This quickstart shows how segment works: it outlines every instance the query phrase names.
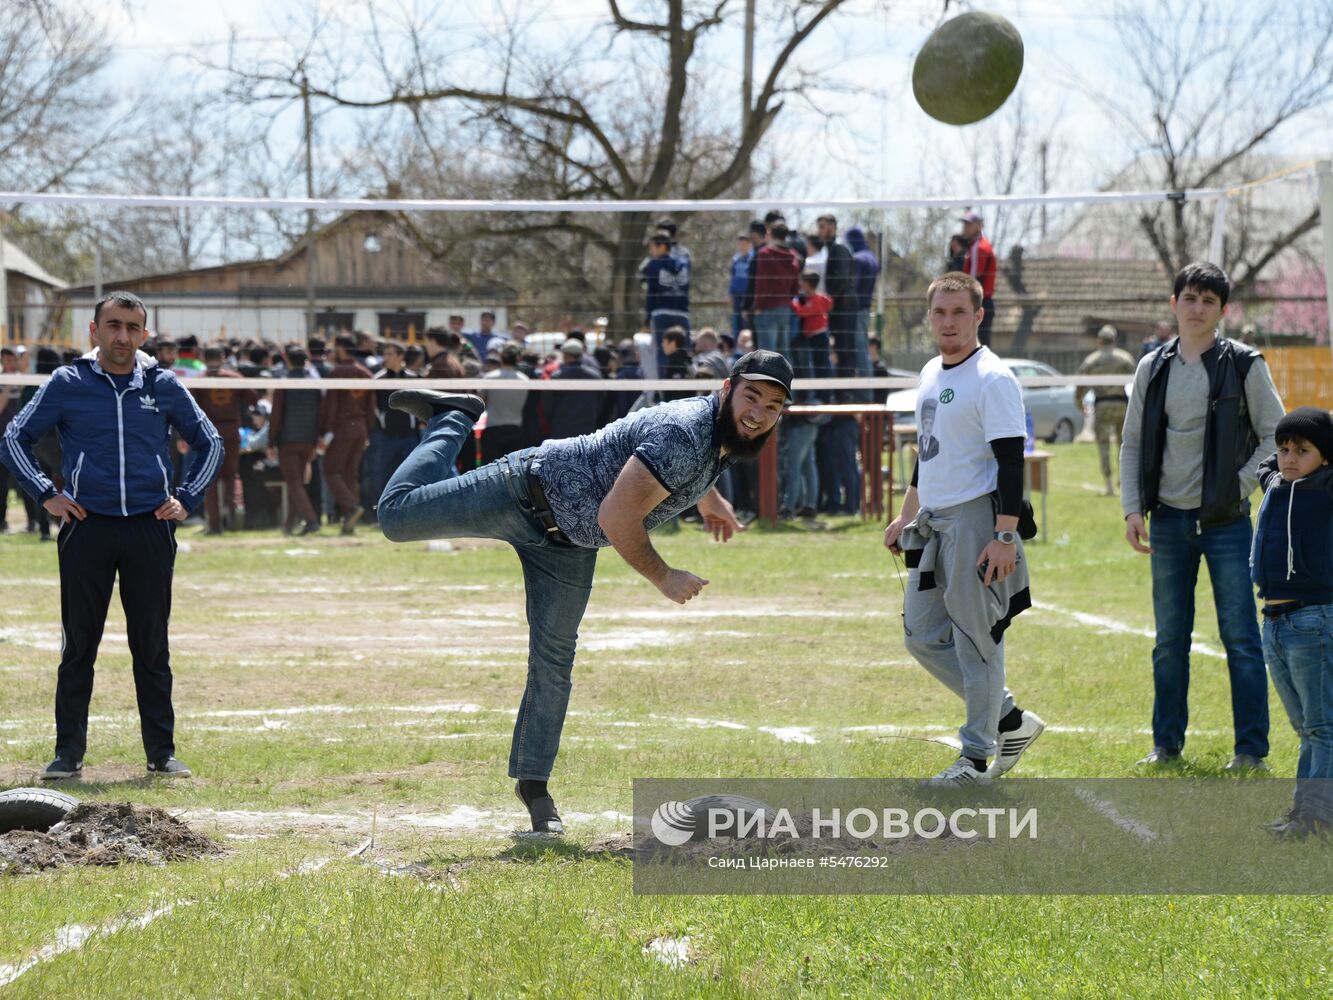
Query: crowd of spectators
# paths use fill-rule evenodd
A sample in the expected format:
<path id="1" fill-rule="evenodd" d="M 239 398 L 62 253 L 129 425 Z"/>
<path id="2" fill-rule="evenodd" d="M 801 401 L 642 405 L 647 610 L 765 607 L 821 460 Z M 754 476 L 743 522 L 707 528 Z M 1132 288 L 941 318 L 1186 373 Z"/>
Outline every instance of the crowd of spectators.
<path id="1" fill-rule="evenodd" d="M 374 506 L 387 480 L 419 440 L 420 426 L 386 404 L 394 386 L 321 393 L 316 382 L 330 377 L 382 381 L 424 377 L 522 381 L 575 379 L 623 383 L 609 388 L 537 393 L 508 387 L 484 392 L 488 409 L 473 447 L 459 464 L 485 462 L 546 439 L 590 433 L 636 409 L 697 391 L 640 392 L 623 380 L 726 378 L 733 360 L 758 346 L 787 354 L 799 378 L 872 375 L 879 368 L 869 333 L 869 310 L 879 265 L 860 228 L 852 225 L 840 240 L 834 216 L 820 216 L 813 231 L 804 235 L 775 210 L 737 237 L 729 278 L 730 330 L 691 326 L 690 287 L 693 262 L 672 219 L 659 219 L 648 236 L 639 274 L 645 297 L 640 337 L 589 336 L 577 326 L 544 351 L 528 342 L 533 330 L 520 320 L 501 331 L 491 310 L 480 314 L 478 329 L 470 329 L 460 314 L 407 343 L 356 330 L 284 343 L 239 339 L 203 344 L 194 336 L 153 336 L 143 349 L 184 379 L 199 375 L 238 378 L 236 389 L 196 388 L 194 396 L 225 438 L 227 457 L 203 514 L 205 531 L 217 534 L 231 527 L 283 527 L 288 533 L 312 533 L 332 525 L 348 535 L 374 518 Z M 855 417 L 817 414 L 788 417 L 780 441 L 780 510 L 785 518 L 857 512 L 861 493 Z M 740 512 L 752 516 L 758 508 L 757 469 L 737 466 L 719 486 Z M 868 391 L 806 392 L 797 401 L 808 404 L 867 401 Z M 41 347 L 35 370 L 48 372 L 78 355 Z M 261 381 L 273 377 L 310 379 L 313 388 L 265 391 Z M 26 401 L 16 389 L 0 399 L 0 421 L 12 416 Z M 29 530 L 50 534 L 40 508 L 29 511 Z M 52 441 L 47 469 L 59 475 L 58 441 Z M 5 365 L 18 369 L 12 350 Z M 9 489 L 0 492 L 0 513 Z"/>
<path id="2" fill-rule="evenodd" d="M 798 378 L 855 378 L 884 373 L 870 331 L 870 311 L 880 265 L 860 227 L 851 225 L 840 239 L 836 216 L 819 215 L 812 232 L 803 233 L 775 209 L 737 235 L 727 280 L 731 335 L 726 341 L 712 329 L 690 337 L 690 280 L 692 258 L 671 218 L 659 220 L 647 243 L 647 254 L 638 271 L 645 291 L 644 329 L 652 334 L 654 369 L 648 377 L 720 377 L 729 350 L 736 354 L 756 347 L 786 354 Z M 861 471 L 857 456 L 858 426 L 854 415 L 824 412 L 789 414 L 780 433 L 780 518 L 813 519 L 820 513 L 857 513 L 861 500 Z M 870 390 L 843 389 L 799 392 L 796 402 L 807 405 L 872 402 Z M 757 505 L 752 482 L 722 483 L 722 490 L 738 508 L 753 511 Z"/>

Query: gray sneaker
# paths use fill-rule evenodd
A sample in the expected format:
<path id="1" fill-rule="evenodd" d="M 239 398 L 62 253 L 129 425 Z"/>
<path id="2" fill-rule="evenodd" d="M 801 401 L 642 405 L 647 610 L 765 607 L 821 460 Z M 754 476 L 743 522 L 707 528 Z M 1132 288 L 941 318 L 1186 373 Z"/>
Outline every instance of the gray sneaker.
<path id="1" fill-rule="evenodd" d="M 969 758 L 961 756 L 942 771 L 925 782 L 928 787 L 937 788 L 961 788 L 979 784 L 986 784 L 991 780 L 988 771 L 979 771 Z"/>
<path id="2" fill-rule="evenodd" d="M 1270 769 L 1263 759 L 1254 755 L 1241 753 L 1234 756 L 1225 767 L 1225 771 L 1236 774 L 1268 772 Z"/>
<path id="3" fill-rule="evenodd" d="M 58 756 L 43 769 L 40 775 L 41 780 L 45 781 L 66 779 L 78 777 L 81 773 L 83 766 L 83 761 L 72 761 L 67 758 Z"/>
<path id="4" fill-rule="evenodd" d="M 161 761 L 147 763 L 147 771 L 149 775 L 172 777 L 189 777 L 193 773 L 186 765 L 173 756 L 169 756 Z"/>
<path id="5" fill-rule="evenodd" d="M 992 778 L 999 777 L 1015 766 L 1021 756 L 1042 733 L 1046 727 L 1044 721 L 1034 713 L 1026 710 L 1021 713 L 1020 726 L 1015 730 L 998 733 L 996 746 L 997 754 L 988 772 Z"/>

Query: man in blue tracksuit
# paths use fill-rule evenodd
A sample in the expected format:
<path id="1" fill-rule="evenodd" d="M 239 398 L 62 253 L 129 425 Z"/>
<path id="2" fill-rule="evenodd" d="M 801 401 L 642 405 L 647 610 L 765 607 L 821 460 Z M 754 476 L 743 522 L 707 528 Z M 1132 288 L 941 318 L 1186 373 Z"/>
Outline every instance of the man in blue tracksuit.
<path id="1" fill-rule="evenodd" d="M 656 351 L 647 357 L 641 356 L 641 363 L 646 367 L 649 360 L 655 358 L 656 367 L 647 376 L 653 378 L 664 378 L 668 358 L 662 348 L 662 334 L 671 327 L 680 326 L 689 334 L 689 290 L 691 263 L 687 254 L 673 252 L 671 236 L 659 231 L 648 240 L 648 257 L 640 264 L 639 273 L 645 293 L 646 318 L 651 329 Z"/>
<path id="2" fill-rule="evenodd" d="M 146 308 L 136 295 L 114 291 L 97 302 L 89 333 L 95 350 L 55 372 L 10 424 L 0 442 L 0 459 L 32 496 L 62 525 L 58 538 L 62 626 L 62 655 L 57 677 L 55 758 L 41 774 L 47 780 L 79 776 L 83 763 L 95 661 L 115 580 L 119 576 L 149 774 L 188 776 L 190 770 L 174 757 L 174 718 L 168 640 L 176 522 L 185 519 L 200 502 L 218 470 L 224 451 L 220 435 L 175 376 L 137 349 L 147 337 Z M 54 426 L 62 445 L 64 489 L 58 493 L 33 456 L 33 444 Z M 179 486 L 172 490 L 168 448 L 173 427 L 191 447 L 191 460 Z"/>

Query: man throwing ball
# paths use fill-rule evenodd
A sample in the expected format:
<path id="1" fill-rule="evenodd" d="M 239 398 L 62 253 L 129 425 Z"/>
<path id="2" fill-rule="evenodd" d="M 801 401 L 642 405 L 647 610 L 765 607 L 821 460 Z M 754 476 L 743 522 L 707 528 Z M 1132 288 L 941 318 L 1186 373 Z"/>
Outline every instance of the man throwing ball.
<path id="1" fill-rule="evenodd" d="M 932 445 L 922 450 L 900 514 L 885 530 L 885 545 L 895 552 L 905 552 L 909 573 L 904 604 L 905 645 L 914 658 L 965 702 L 966 721 L 959 733 L 962 754 L 929 783 L 938 786 L 962 786 L 987 781 L 1008 771 L 1046 727 L 1040 718 L 1019 708 L 1005 684 L 1003 635 L 1013 617 L 1030 606 L 1026 560 L 1018 533 L 1024 466 L 1025 416 L 1020 386 L 1010 371 L 977 337 L 983 314 L 983 288 L 972 276 L 953 271 L 935 280 L 928 289 L 928 313 L 939 354 L 922 369 L 917 400 L 917 425 L 925 430 L 927 413 L 933 411 Z"/>
<path id="2" fill-rule="evenodd" d="M 593 433 L 517 451 L 460 476 L 454 462 L 485 407 L 477 397 L 416 389 L 398 390 L 388 403 L 427 422 L 421 443 L 391 478 L 378 504 L 379 525 L 391 541 L 454 537 L 487 537 L 509 541 L 519 556 L 526 586 L 529 633 L 528 675 L 513 734 L 508 770 L 538 832 L 563 833 L 562 823 L 547 787 L 567 710 L 578 629 L 589 599 L 598 549 L 609 546 L 672 601 L 683 604 L 698 594 L 709 581 L 667 564 L 654 549 L 647 531 L 695 505 L 716 539 L 725 542 L 741 527 L 730 504 L 713 488 L 718 476 L 737 461 L 756 458 L 774 429 L 789 395 L 793 372 L 786 359 L 773 351 L 756 351 L 739 358 L 721 389 L 712 395 L 673 401 L 633 413 Z"/>

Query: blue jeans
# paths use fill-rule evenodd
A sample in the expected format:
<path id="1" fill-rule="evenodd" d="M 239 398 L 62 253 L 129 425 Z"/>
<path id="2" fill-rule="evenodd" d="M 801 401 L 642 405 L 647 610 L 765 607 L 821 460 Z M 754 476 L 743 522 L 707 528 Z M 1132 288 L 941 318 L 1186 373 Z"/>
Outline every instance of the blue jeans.
<path id="1" fill-rule="evenodd" d="M 754 323 L 755 348 L 779 352 L 787 356 L 790 350 L 791 328 L 793 313 L 789 305 L 783 305 L 755 313 Z"/>
<path id="2" fill-rule="evenodd" d="M 831 378 L 833 374 L 830 357 L 829 335 L 827 331 L 811 336 L 797 336 L 792 340 L 790 352 L 795 378 Z M 815 403 L 825 401 L 832 401 L 832 393 L 826 389 L 805 391 L 801 393 L 801 403 Z"/>
<path id="3" fill-rule="evenodd" d="M 781 467 L 783 472 L 781 500 L 779 506 L 784 513 L 791 513 L 808 508 L 813 510 L 819 503 L 819 482 L 814 450 L 819 428 L 815 424 L 789 417 L 784 423 L 780 440 Z"/>
<path id="4" fill-rule="evenodd" d="M 870 314 L 869 310 L 859 310 L 856 315 L 854 346 L 856 354 L 856 371 L 858 376 L 867 377 L 872 377 L 874 373 L 873 366 L 869 357 L 869 328 Z"/>
<path id="5" fill-rule="evenodd" d="M 368 508 L 372 509 L 395 471 L 408 457 L 420 441 L 417 433 L 399 436 L 388 436 L 381 428 L 377 427 L 372 430 L 368 449 L 363 465 L 365 483 L 363 492 L 369 495 Z"/>
<path id="6" fill-rule="evenodd" d="M 833 351 L 837 354 L 836 375 L 840 378 L 869 377 L 873 375 L 873 369 L 869 360 L 867 326 L 862 326 L 860 313 L 835 311 L 830 316 L 830 331 Z M 871 402 L 873 397 L 872 390 L 844 389 L 839 392 L 842 400 L 848 402 Z"/>
<path id="7" fill-rule="evenodd" d="M 1156 641 L 1153 651 L 1154 702 L 1153 717 L 1154 746 L 1178 753 L 1184 746 L 1188 715 L 1189 656 L 1195 609 L 1195 591 L 1201 557 L 1207 562 L 1221 638 L 1225 648 L 1230 679 L 1236 753 L 1264 758 L 1269 752 L 1267 682 L 1249 568 L 1252 529 L 1248 517 L 1198 532 L 1198 512 L 1160 506 L 1150 518 L 1151 564 Z"/>
<path id="8" fill-rule="evenodd" d="M 1274 685 L 1300 741 L 1296 777 L 1295 807 L 1302 812 L 1333 824 L 1333 604 L 1310 606 L 1283 616 L 1265 619 L 1262 634 L 1264 653 Z"/>
<path id="9" fill-rule="evenodd" d="M 459 476 L 455 468 L 456 457 L 472 435 L 474 420 L 459 412 L 449 411 L 432 418 L 419 445 L 393 475 L 379 501 L 379 522 L 384 535 L 393 542 L 452 537 L 494 538 L 510 543 L 517 552 L 524 575 L 529 641 L 527 682 L 514 727 L 508 774 L 516 779 L 547 780 L 557 754 L 568 703 L 578 629 L 590 595 L 597 549 L 555 543 L 535 518 L 523 467 L 532 449 L 515 453 Z"/>

